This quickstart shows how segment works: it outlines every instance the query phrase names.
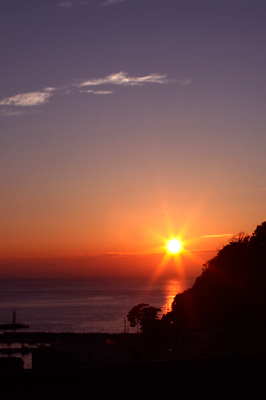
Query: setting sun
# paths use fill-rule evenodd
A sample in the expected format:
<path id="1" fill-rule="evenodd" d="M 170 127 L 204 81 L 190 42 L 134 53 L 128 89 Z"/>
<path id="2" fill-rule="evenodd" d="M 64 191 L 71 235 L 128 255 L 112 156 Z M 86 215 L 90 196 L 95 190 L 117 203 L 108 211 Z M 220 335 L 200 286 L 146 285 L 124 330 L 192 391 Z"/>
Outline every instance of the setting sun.
<path id="1" fill-rule="evenodd" d="M 167 248 L 168 252 L 174 254 L 179 253 L 182 247 L 182 246 L 181 242 L 177 239 L 172 239 L 170 240 L 169 240 L 167 244 Z"/>

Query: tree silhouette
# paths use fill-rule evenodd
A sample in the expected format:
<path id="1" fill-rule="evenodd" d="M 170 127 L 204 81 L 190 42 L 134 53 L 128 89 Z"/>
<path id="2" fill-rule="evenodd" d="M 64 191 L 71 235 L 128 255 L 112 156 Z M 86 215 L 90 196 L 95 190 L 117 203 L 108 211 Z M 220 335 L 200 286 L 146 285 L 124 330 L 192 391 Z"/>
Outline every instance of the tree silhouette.
<path id="1" fill-rule="evenodd" d="M 266 221 L 259 225 L 258 225 L 253 234 L 251 238 L 251 243 L 254 244 L 266 247 Z"/>
<path id="2" fill-rule="evenodd" d="M 144 303 L 139 303 L 141 304 L 136 305 L 128 312 L 127 317 L 128 321 L 130 322 L 130 326 L 133 327 L 137 326 L 138 329 L 139 325 L 142 332 L 147 332 L 145 333 L 152 331 L 155 327 L 156 321 L 159 321 L 158 320 L 157 314 L 162 310 L 159 308 L 153 307 L 148 304 Z"/>

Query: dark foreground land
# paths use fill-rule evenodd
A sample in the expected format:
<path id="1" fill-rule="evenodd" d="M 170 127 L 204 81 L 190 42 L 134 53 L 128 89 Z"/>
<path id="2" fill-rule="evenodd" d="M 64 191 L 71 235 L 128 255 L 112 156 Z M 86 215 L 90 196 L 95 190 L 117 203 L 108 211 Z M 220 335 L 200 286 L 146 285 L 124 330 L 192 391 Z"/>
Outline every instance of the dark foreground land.
<path id="1" fill-rule="evenodd" d="M 16 324 L 4 324 L 0 325 L 0 330 L 8 330 L 25 329 L 30 327 L 27 325 L 22 324 L 18 324 L 14 323 Z"/>
<path id="2" fill-rule="evenodd" d="M 76 364 L 70 368 L 66 363 L 57 368 L 53 363 L 49 365 L 49 369 L 12 371 L 8 373 L 2 370 L 0 374 L 0 399 L 15 400 L 94 399 L 114 399 L 118 400 L 135 399 L 203 399 L 225 400 L 232 399 L 266 399 L 266 354 L 264 340 L 265 335 L 262 333 L 261 341 L 263 345 L 256 347 L 240 347 L 241 353 L 212 355 L 208 357 L 204 356 L 192 358 L 175 359 L 162 361 L 149 361 L 145 359 L 135 358 L 128 363 L 118 364 L 80 366 Z M 107 338 L 120 345 L 147 349 L 148 342 L 142 343 L 142 335 L 106 334 L 79 334 L 63 333 L 59 334 L 47 333 L 9 332 L 0 335 L 0 340 L 4 343 L 20 342 L 25 343 L 50 343 L 69 342 L 74 347 L 76 343 L 87 342 L 106 343 Z M 236 350 L 236 343 L 229 351 Z M 252 342 L 259 342 L 258 338 Z"/>
<path id="3" fill-rule="evenodd" d="M 73 399 L 174 399 L 195 399 L 199 398 L 208 399 L 265 399 L 266 391 L 266 355 L 242 355 L 238 356 L 215 357 L 132 364 L 128 365 L 106 366 L 82 369 L 59 371 L 49 371 L 37 372 L 26 370 L 20 373 L 0 375 L 1 387 L 1 398 L 13 400 L 20 399 L 34 400 Z"/>

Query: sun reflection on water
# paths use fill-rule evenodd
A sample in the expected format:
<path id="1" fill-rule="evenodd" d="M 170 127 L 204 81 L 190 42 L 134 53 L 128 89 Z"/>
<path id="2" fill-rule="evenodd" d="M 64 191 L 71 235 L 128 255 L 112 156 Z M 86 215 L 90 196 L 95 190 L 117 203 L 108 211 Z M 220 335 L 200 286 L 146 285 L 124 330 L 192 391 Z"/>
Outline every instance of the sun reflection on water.
<path id="1" fill-rule="evenodd" d="M 181 281 L 180 281 L 172 279 L 168 281 L 167 280 L 167 284 L 165 288 L 166 294 L 166 299 L 164 304 L 162 307 L 162 313 L 164 314 L 170 311 L 171 309 L 172 303 L 174 299 L 175 296 L 179 293 L 183 292 L 184 288 L 184 286 Z"/>

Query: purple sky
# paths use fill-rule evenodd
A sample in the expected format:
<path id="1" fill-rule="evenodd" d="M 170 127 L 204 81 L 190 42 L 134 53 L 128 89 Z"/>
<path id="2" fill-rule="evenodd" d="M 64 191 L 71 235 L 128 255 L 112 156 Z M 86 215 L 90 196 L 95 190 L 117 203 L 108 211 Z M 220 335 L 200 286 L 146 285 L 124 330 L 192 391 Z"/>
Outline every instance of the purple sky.
<path id="1" fill-rule="evenodd" d="M 189 250 L 213 250 L 228 241 L 228 235 L 244 231 L 251 234 L 256 226 L 266 219 L 266 133 L 266 71 L 266 3 L 262 1 L 118 0 L 63 1 L 49 0 L 0 0 L 0 39 L 1 43 L 0 74 L 0 172 L 1 197 L 0 257 L 76 256 L 94 253 L 148 253 L 162 244 L 158 238 L 181 234 L 183 239 L 190 240 Z M 214 238 L 205 236 L 222 235 Z"/>

